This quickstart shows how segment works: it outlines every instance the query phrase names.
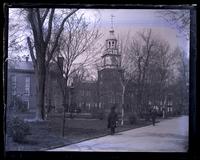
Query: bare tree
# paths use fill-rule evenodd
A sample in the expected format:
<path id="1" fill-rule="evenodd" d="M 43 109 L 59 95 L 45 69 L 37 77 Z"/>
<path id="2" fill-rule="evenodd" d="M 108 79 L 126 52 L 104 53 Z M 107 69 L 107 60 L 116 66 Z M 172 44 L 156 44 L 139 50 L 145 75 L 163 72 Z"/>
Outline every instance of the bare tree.
<path id="1" fill-rule="evenodd" d="M 138 32 L 137 37 L 132 38 L 132 40 L 129 49 L 129 57 L 131 60 L 133 70 L 135 70 L 135 75 L 137 86 L 136 92 L 137 98 L 137 109 L 138 107 L 140 114 L 142 111 L 142 106 L 144 106 L 145 99 L 144 98 L 145 89 L 145 85 L 147 77 L 147 72 L 151 59 L 152 55 L 154 54 L 156 43 L 155 39 L 153 39 L 152 33 L 151 29 L 141 32 Z"/>
<path id="2" fill-rule="evenodd" d="M 26 51 L 26 47 L 24 44 L 24 40 L 26 39 L 25 35 L 27 34 L 25 33 L 26 27 L 26 22 L 24 22 L 23 11 L 23 9 L 10 8 L 9 10 L 8 25 L 8 56 L 6 57 L 6 61 L 8 61 L 8 67 L 14 67 L 16 64 L 17 63 L 22 61 L 25 56 L 27 56 Z M 20 23 L 17 22 L 20 21 Z"/>
<path id="3" fill-rule="evenodd" d="M 174 51 L 174 53 L 178 55 L 178 59 L 179 61 L 177 63 L 177 75 L 176 79 L 177 95 L 177 101 L 180 103 L 176 105 L 181 105 L 185 113 L 188 113 L 189 95 L 189 59 L 187 57 L 185 52 L 177 47 Z"/>
<path id="4" fill-rule="evenodd" d="M 65 116 L 65 109 L 67 105 L 66 99 L 67 100 L 68 98 L 68 107 L 70 107 L 70 93 L 69 89 L 71 85 L 72 81 L 72 75 L 79 70 L 92 64 L 95 63 L 96 58 L 98 57 L 99 49 L 95 48 L 95 43 L 99 40 L 100 36 L 98 29 L 96 28 L 97 23 L 93 24 L 95 25 L 91 29 L 89 23 L 85 20 L 83 15 L 79 16 L 75 14 L 69 18 L 66 22 L 66 27 L 62 35 L 61 36 L 59 43 L 59 47 L 57 51 L 57 55 L 61 58 L 63 58 L 63 66 L 60 66 L 59 59 L 60 58 L 55 57 L 54 61 L 57 63 L 62 77 L 60 82 L 59 82 L 63 97 L 63 102 L 64 114 Z M 64 115 L 63 122 L 63 129 L 64 131 L 65 121 L 65 117 Z M 63 131 L 63 135 L 64 137 L 64 133 Z"/>
<path id="5" fill-rule="evenodd" d="M 37 105 L 36 120 L 44 120 L 44 103 L 45 87 L 46 71 L 49 66 L 49 62 L 50 62 L 55 51 L 58 45 L 59 40 L 62 32 L 64 28 L 65 23 L 70 16 L 74 14 L 77 10 L 77 9 L 68 10 L 64 10 L 62 11 L 66 13 L 57 13 L 56 14 L 55 9 L 52 9 L 27 8 L 26 10 L 27 18 L 27 22 L 30 24 L 31 28 L 32 36 L 33 36 L 31 41 L 31 37 L 27 37 L 27 41 L 31 56 L 34 67 L 35 73 L 37 80 Z M 60 14 L 60 19 L 56 19 L 56 15 Z M 56 21 L 56 26 L 52 23 Z M 51 38 L 54 37 L 54 39 Z"/>
<path id="6" fill-rule="evenodd" d="M 129 35 L 129 31 L 125 37 L 121 37 L 121 39 L 117 38 L 119 39 L 119 52 L 121 56 L 121 69 L 119 74 L 120 80 L 120 81 L 122 88 L 121 103 L 122 101 L 121 108 L 121 125 L 125 124 L 124 123 L 124 111 L 125 97 L 125 93 L 127 84 L 133 79 L 132 74 L 133 76 L 134 71 L 132 67 L 131 66 L 131 62 L 129 60 L 129 56 L 128 52 L 129 52 L 128 48 L 130 44 L 129 43 L 130 38 Z"/>
<path id="7" fill-rule="evenodd" d="M 185 36 L 187 40 L 189 39 L 190 27 L 190 10 L 169 10 L 171 9 L 167 10 L 157 11 L 158 15 L 164 19 L 170 24 L 178 29 L 179 33 Z"/>
<path id="8" fill-rule="evenodd" d="M 168 86 L 172 83 L 171 75 L 173 70 L 176 69 L 177 65 L 177 62 L 178 58 L 177 54 L 172 51 L 168 42 L 160 38 L 159 39 L 157 42 L 156 49 L 155 51 L 148 69 L 147 83 L 148 83 L 147 87 L 148 87 L 147 93 L 149 94 L 148 99 L 155 103 L 153 104 L 159 105 L 163 104 L 163 107 L 166 106 L 166 100 L 167 98 L 169 93 L 167 91 Z"/>
<path id="9" fill-rule="evenodd" d="M 144 31 L 139 33 L 134 37 L 133 37 L 128 49 L 128 53 L 127 57 L 128 61 L 125 64 L 131 68 L 128 70 L 132 70 L 131 74 L 131 79 L 137 84 L 136 91 L 136 97 L 137 103 L 136 103 L 139 115 L 143 116 L 145 111 L 148 111 L 147 105 L 149 101 L 153 102 L 155 104 L 159 103 L 165 99 L 166 95 L 166 89 L 169 84 L 172 72 L 176 67 L 178 56 L 172 51 L 168 42 L 158 37 L 155 37 L 150 28 L 149 30 Z"/>

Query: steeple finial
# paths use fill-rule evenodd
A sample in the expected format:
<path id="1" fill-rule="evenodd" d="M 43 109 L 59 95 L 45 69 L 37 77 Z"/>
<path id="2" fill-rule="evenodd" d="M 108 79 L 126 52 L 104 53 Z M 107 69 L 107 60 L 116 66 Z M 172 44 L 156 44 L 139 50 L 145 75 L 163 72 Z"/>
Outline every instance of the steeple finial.
<path id="1" fill-rule="evenodd" d="M 111 14 L 111 30 L 113 31 L 114 30 L 113 25 L 113 19 L 115 16 Z"/>

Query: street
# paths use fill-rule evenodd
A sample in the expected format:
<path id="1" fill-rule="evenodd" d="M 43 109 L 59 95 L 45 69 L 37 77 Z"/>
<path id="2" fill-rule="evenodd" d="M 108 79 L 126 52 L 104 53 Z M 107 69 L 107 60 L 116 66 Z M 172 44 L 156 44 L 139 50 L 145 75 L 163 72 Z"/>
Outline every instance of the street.
<path id="1" fill-rule="evenodd" d="M 132 152 L 187 152 L 188 134 L 188 116 L 183 116 L 181 117 L 164 120 L 154 126 L 149 126 L 131 130 L 123 132 L 117 133 L 115 135 L 111 135 L 82 142 L 50 150 L 48 151 L 105 151 L 109 151 Z"/>

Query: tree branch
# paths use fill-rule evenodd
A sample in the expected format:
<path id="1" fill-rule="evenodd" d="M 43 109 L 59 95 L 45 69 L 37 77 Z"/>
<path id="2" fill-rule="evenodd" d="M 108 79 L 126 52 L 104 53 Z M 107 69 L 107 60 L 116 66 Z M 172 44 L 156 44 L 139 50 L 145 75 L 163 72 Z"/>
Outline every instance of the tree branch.
<path id="1" fill-rule="evenodd" d="M 30 53 L 34 66 L 38 65 L 37 64 L 37 61 L 34 55 L 33 49 L 30 39 L 30 37 L 27 37 L 27 41 Z"/>
<path id="2" fill-rule="evenodd" d="M 50 40 L 52 28 L 52 25 L 53 17 L 55 9 L 52 9 L 50 15 L 49 16 L 48 29 L 46 38 L 44 43 L 45 43 L 44 49 L 45 48 L 46 49 Z"/>
<path id="3" fill-rule="evenodd" d="M 40 12 L 38 8 L 36 10 L 37 17 L 38 27 L 40 40 L 42 44 L 41 44 L 42 46 L 44 42 L 43 37 L 43 30 L 40 16 Z"/>
<path id="4" fill-rule="evenodd" d="M 64 28 L 64 25 L 67 19 L 77 11 L 79 9 L 74 9 L 76 10 L 71 11 L 63 20 L 60 27 L 56 36 L 56 39 L 54 44 L 52 48 L 52 51 L 50 53 L 50 57 L 51 57 L 55 50 L 58 44 L 58 41 L 61 34 Z"/>
<path id="5" fill-rule="evenodd" d="M 43 25 L 46 18 L 49 12 L 49 8 L 47 9 L 46 9 L 44 14 L 41 20 L 42 25 Z"/>

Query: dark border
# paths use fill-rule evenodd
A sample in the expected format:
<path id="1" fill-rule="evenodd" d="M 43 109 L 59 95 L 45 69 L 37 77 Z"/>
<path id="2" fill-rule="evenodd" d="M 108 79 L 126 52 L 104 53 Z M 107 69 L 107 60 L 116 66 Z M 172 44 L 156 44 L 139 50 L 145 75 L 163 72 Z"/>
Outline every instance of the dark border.
<path id="1" fill-rule="evenodd" d="M 196 96 L 196 69 L 197 47 L 197 34 L 196 9 L 197 7 L 189 4 L 187 5 L 156 5 L 148 4 L 150 5 L 134 4 L 81 4 L 76 2 L 70 4 L 62 3 L 58 4 L 46 3 L 39 3 L 35 4 L 27 3 L 10 3 L 4 4 L 4 33 L 3 33 L 5 41 L 3 48 L 4 53 L 3 62 L 4 62 L 3 67 L 3 73 L 4 79 L 3 90 L 5 94 L 3 98 L 4 102 L 6 102 L 6 92 L 7 80 L 6 82 L 7 76 L 7 63 L 5 62 L 7 55 L 7 49 L 8 43 L 7 39 L 8 35 L 8 8 L 27 7 L 48 7 L 65 8 L 63 7 L 70 8 L 88 8 L 117 9 L 190 9 L 191 13 L 191 19 L 190 42 L 190 87 L 189 104 L 190 102 L 189 111 L 189 151 L 185 153 L 168 153 L 152 152 L 154 153 L 146 152 L 132 152 L 134 153 L 126 152 L 93 152 L 43 152 L 39 151 L 35 152 L 28 152 L 16 151 L 18 152 L 11 151 L 5 152 L 4 147 L 3 150 L 4 158 L 9 159 L 28 159 L 32 158 L 34 159 L 38 158 L 43 159 L 47 158 L 54 159 L 72 159 L 77 158 L 83 159 L 87 158 L 96 159 L 106 159 L 104 158 L 113 159 L 118 159 L 122 158 L 131 159 L 139 159 L 137 158 L 143 159 L 154 160 L 161 159 L 168 160 L 174 159 L 179 160 L 179 159 L 183 160 L 190 159 L 198 159 L 196 145 L 197 147 L 197 119 Z"/>

